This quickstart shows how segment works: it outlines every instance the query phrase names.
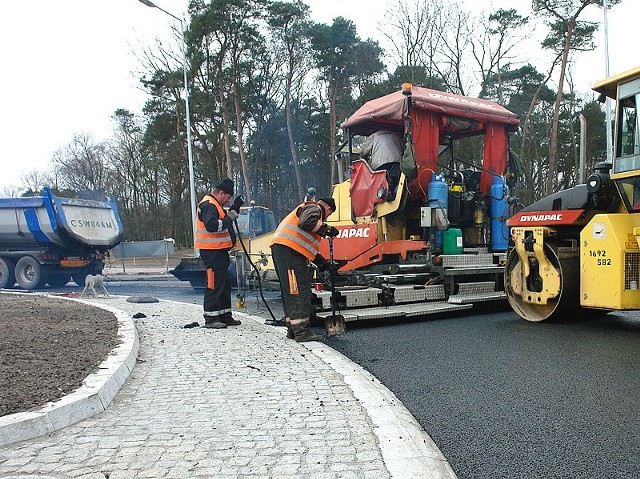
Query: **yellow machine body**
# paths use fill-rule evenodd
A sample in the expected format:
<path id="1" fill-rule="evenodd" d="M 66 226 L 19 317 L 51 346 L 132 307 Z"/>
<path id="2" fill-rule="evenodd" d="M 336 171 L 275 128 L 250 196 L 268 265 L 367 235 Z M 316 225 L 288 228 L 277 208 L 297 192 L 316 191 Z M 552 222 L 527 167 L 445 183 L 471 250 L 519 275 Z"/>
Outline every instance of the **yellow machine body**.
<path id="1" fill-rule="evenodd" d="M 584 307 L 620 310 L 640 309 L 640 251 L 639 247 L 640 231 L 640 141 L 638 135 L 638 119 L 636 101 L 640 91 L 640 66 L 613 76 L 594 85 L 593 89 L 617 101 L 615 145 L 613 169 L 610 176 L 612 181 L 616 186 L 616 191 L 622 201 L 617 213 L 595 215 L 580 234 L 581 255 L 580 260 L 580 304 Z"/>
<path id="2" fill-rule="evenodd" d="M 510 283 L 514 292 L 520 296 L 523 302 L 538 305 L 545 305 L 560 295 L 561 289 L 561 280 L 560 271 L 550 261 L 544 251 L 544 242 L 551 232 L 550 228 L 540 227 L 528 228 L 514 228 L 511 232 L 517 254 L 520 260 L 510 272 Z M 533 261 L 538 267 L 539 274 L 542 278 L 543 287 L 539 292 L 529 286 L 528 278 L 531 274 L 531 265 Z M 528 249 L 525 242 L 525 236 L 528 231 L 532 233 L 532 247 Z"/>
<path id="3" fill-rule="evenodd" d="M 580 304 L 584 307 L 619 310 L 640 309 L 640 253 L 637 234 L 640 234 L 640 216 L 631 214 L 597 214 L 581 232 L 580 239 L 581 244 L 580 267 Z"/>

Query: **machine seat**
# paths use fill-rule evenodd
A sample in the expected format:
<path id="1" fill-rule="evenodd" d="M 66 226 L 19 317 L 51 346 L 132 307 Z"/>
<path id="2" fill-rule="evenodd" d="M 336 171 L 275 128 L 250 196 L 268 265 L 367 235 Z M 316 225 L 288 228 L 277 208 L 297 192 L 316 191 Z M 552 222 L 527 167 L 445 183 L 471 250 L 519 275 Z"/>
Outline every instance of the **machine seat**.
<path id="1" fill-rule="evenodd" d="M 353 212 L 357 217 L 362 216 L 372 216 L 374 205 L 385 200 L 389 192 L 389 184 L 387 178 L 387 170 L 373 171 L 368 162 L 364 160 L 356 160 L 351 165 L 350 193 Z"/>

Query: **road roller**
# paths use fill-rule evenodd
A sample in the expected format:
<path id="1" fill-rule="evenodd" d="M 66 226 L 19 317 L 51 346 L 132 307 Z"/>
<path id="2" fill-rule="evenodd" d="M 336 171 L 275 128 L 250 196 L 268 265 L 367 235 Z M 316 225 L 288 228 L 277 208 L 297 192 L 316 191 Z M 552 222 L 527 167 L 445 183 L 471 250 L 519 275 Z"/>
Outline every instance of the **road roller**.
<path id="1" fill-rule="evenodd" d="M 521 210 L 509 219 L 510 244 L 505 267 L 505 290 L 509 303 L 516 313 L 526 320 L 536 322 L 567 318 L 584 308 L 604 311 L 640 309 L 640 130 L 638 122 L 637 108 L 640 98 L 640 66 L 598 82 L 593 87 L 603 100 L 607 97 L 616 100 L 614 151 L 612 162 L 602 162 L 597 164 L 585 183 L 553 194 Z"/>

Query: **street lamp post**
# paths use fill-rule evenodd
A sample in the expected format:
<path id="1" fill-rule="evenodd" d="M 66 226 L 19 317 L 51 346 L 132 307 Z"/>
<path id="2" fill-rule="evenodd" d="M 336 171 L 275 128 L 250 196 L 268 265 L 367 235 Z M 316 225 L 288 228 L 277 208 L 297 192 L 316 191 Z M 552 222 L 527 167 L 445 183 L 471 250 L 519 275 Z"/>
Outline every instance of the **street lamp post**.
<path id="1" fill-rule="evenodd" d="M 605 101 L 606 117 L 606 134 L 607 156 L 607 161 L 612 162 L 613 151 L 611 125 L 611 99 L 607 96 Z M 609 66 L 608 34 L 608 24 L 607 13 L 608 7 L 607 0 L 604 0 L 603 4 L 604 16 L 604 28 L 605 50 L 605 74 L 607 79 L 610 75 Z"/>
<path id="2" fill-rule="evenodd" d="M 186 118 L 187 140 L 188 163 L 190 186 L 190 197 L 192 224 L 192 228 L 194 252 L 194 256 L 199 255 L 195 246 L 196 230 L 196 199 L 192 145 L 190 114 L 189 93 L 187 71 L 187 45 L 185 35 L 185 29 L 183 20 L 160 7 L 149 0 L 139 0 L 140 2 L 149 7 L 158 9 L 176 20 L 180 23 L 183 43 L 182 54 L 183 52 L 183 70 L 185 97 L 185 112 Z"/>

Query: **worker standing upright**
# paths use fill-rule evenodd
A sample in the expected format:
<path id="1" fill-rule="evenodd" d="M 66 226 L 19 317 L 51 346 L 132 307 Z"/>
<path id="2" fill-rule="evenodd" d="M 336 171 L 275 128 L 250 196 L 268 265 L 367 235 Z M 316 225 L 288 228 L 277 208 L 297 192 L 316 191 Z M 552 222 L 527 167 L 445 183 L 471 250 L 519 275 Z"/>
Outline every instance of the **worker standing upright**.
<path id="1" fill-rule="evenodd" d="M 239 216 L 239 212 L 233 209 L 226 212 L 223 207 L 228 204 L 234 192 L 234 184 L 229 178 L 225 178 L 219 184 L 215 186 L 210 195 L 205 195 L 198 206 L 196 225 L 196 234 L 195 247 L 200 250 L 200 255 L 206 268 L 207 281 L 203 304 L 204 310 L 205 328 L 223 329 L 229 326 L 242 324 L 239 320 L 235 320 L 232 316 L 231 301 L 231 285 L 228 274 L 230 262 L 229 252 L 236 242 L 236 237 L 233 227 L 233 221 Z"/>
<path id="2" fill-rule="evenodd" d="M 311 303 L 311 274 L 309 270 L 309 261 L 313 261 L 320 266 L 327 264 L 327 260 L 318 254 L 321 237 L 337 232 L 336 228 L 327 225 L 326 220 L 336 208 L 335 201 L 330 198 L 321 198 L 317 201 L 308 201 L 298 206 L 284 218 L 276 230 L 271 245 L 272 253 L 275 269 L 279 279 L 287 325 L 287 337 L 294 339 L 299 342 L 321 340 L 310 329 Z"/>

